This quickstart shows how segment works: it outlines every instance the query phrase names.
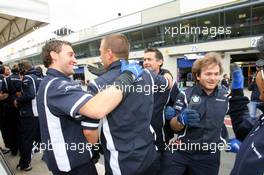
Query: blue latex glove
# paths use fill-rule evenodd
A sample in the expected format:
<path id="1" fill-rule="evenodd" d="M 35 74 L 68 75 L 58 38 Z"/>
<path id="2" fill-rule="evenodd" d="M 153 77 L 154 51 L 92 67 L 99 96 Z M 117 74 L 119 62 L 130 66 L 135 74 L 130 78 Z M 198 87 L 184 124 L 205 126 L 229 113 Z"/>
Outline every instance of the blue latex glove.
<path id="1" fill-rule="evenodd" d="M 174 107 L 168 106 L 165 108 L 165 117 L 167 120 L 171 120 L 172 118 L 176 116 L 176 109 L 172 108 Z"/>
<path id="2" fill-rule="evenodd" d="M 200 115 L 196 110 L 192 109 L 191 109 L 185 108 L 187 109 L 184 109 L 177 119 L 182 125 L 186 125 L 192 127 L 198 127 L 200 120 Z"/>
<path id="3" fill-rule="evenodd" d="M 123 72 L 127 71 L 131 73 L 135 76 L 135 79 L 139 78 L 143 73 L 143 69 L 142 68 L 139 64 L 135 63 L 127 64 L 129 63 L 125 60 L 120 60 L 121 64 L 121 72 Z"/>
<path id="4" fill-rule="evenodd" d="M 238 153 L 238 152 L 240 148 L 241 143 L 238 139 L 234 138 L 233 138 L 228 141 L 228 145 L 229 149 L 228 147 L 227 152 L 229 152 Z"/>
<path id="5" fill-rule="evenodd" d="M 231 67 L 232 75 L 232 89 L 243 89 L 244 85 L 244 77 L 241 69 L 238 65 L 234 64 L 230 65 L 233 67 Z"/>

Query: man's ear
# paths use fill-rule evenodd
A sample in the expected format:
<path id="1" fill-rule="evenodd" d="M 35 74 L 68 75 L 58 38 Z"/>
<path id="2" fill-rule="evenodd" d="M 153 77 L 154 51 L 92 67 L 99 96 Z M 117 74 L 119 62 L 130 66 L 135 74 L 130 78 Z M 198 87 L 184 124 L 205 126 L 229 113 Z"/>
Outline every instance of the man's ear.
<path id="1" fill-rule="evenodd" d="M 163 60 L 159 59 L 161 60 L 157 60 L 160 67 L 163 63 Z"/>
<path id="2" fill-rule="evenodd" d="M 50 54 L 52 61 L 57 59 L 57 53 L 55 51 L 51 51 Z"/>
<path id="3" fill-rule="evenodd" d="M 112 60 L 114 56 L 114 55 L 111 49 L 107 49 L 107 58 L 110 60 Z"/>
<path id="4" fill-rule="evenodd" d="M 193 74 L 194 76 L 194 78 L 195 76 L 197 80 L 200 80 L 200 76 L 196 73 L 197 74 Z"/>

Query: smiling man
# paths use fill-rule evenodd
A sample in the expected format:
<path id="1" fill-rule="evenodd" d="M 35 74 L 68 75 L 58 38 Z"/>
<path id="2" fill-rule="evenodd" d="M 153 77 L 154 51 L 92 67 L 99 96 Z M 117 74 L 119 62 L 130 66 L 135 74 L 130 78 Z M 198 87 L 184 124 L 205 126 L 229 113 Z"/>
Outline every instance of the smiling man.
<path id="1" fill-rule="evenodd" d="M 215 53 L 208 53 L 202 58 L 195 61 L 192 68 L 192 73 L 195 77 L 196 83 L 193 87 L 187 88 L 184 92 L 180 92 L 174 100 L 174 106 L 166 108 L 166 119 L 170 120 L 171 127 L 178 135 L 178 145 L 173 145 L 175 149 L 173 153 L 169 152 L 165 154 L 163 169 L 161 175 L 167 175 L 179 174 L 184 174 L 185 170 L 189 170 L 191 174 L 202 175 L 217 175 L 218 173 L 220 162 L 220 152 L 217 146 L 224 148 L 223 147 L 222 138 L 221 134 L 223 126 L 224 118 L 228 108 L 228 99 L 224 96 L 225 90 L 219 87 L 218 84 L 223 71 L 220 54 Z"/>
<path id="2" fill-rule="evenodd" d="M 157 157 L 155 161 L 154 166 L 156 166 L 158 170 L 159 169 L 163 158 L 164 148 L 165 150 L 165 142 L 168 143 L 170 136 L 167 132 L 169 123 L 165 123 L 164 108 L 168 100 L 170 91 L 172 84 L 173 79 L 171 73 L 167 70 L 162 68 L 163 62 L 164 61 L 162 53 L 157 49 L 155 48 L 147 48 L 144 52 L 144 60 L 143 64 L 144 68 L 145 68 L 156 74 L 165 78 L 167 82 L 166 84 L 166 88 L 163 89 L 159 87 L 159 90 L 154 93 L 154 106 L 152 115 L 151 124 L 156 134 L 155 141 L 155 143 L 158 149 L 157 152 Z"/>
<path id="3" fill-rule="evenodd" d="M 69 174 L 80 175 L 84 174 L 95 175 L 97 174 L 95 166 L 91 160 L 92 154 L 91 147 L 97 140 L 97 133 L 95 130 L 98 126 L 97 120 L 104 117 L 116 107 L 125 97 L 127 93 L 120 88 L 127 85 L 131 86 L 140 75 L 142 71 L 139 65 L 134 64 L 122 65 L 120 74 L 113 79 L 114 86 L 110 86 L 104 91 L 100 92 L 96 95 L 90 94 L 82 90 L 81 86 L 69 77 L 74 74 L 73 68 L 77 61 L 71 43 L 65 41 L 53 40 L 46 43 L 42 50 L 43 64 L 48 68 L 47 75 L 42 81 L 39 87 L 37 98 L 37 107 L 39 115 L 42 144 L 47 148 L 44 151 L 44 159 L 53 174 Z M 79 148 L 80 145 L 85 145 L 85 150 Z"/>

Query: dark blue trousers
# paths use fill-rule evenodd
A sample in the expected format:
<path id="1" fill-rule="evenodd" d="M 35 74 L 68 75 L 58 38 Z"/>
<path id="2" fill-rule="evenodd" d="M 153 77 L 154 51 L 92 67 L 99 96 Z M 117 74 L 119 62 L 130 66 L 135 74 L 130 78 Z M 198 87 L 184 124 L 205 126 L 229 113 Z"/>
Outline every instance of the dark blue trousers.
<path id="1" fill-rule="evenodd" d="M 27 117 L 21 117 L 21 138 L 20 155 L 20 159 L 19 164 L 21 168 L 25 168 L 28 167 L 31 161 L 31 155 L 33 144 L 33 142 L 37 136 L 39 131 L 39 120 L 37 117 L 29 116 Z"/>
<path id="2" fill-rule="evenodd" d="M 191 175 L 218 175 L 219 168 L 220 164 L 220 153 L 218 150 L 216 153 L 204 152 L 193 152 L 191 153 L 183 151 L 174 151 L 173 153 L 170 151 L 164 152 L 160 175 L 182 175 L 186 174 L 187 170 Z"/>

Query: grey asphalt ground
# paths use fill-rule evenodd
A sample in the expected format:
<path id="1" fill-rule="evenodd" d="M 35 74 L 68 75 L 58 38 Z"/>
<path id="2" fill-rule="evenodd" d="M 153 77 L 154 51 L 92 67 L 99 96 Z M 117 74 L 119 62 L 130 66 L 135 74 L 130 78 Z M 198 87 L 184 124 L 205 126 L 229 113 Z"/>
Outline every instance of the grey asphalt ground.
<path id="1" fill-rule="evenodd" d="M 50 175 L 52 174 L 48 169 L 44 161 L 41 160 L 42 154 L 43 153 L 37 153 L 33 156 L 31 164 L 33 168 L 31 171 L 27 172 L 16 170 L 15 168 L 19 161 L 19 156 L 13 156 L 9 153 L 5 155 L 6 158 L 10 164 L 16 175 Z M 235 158 L 235 154 L 231 153 L 227 153 L 224 151 L 222 151 L 221 154 L 221 164 L 220 168 L 219 175 L 228 175 L 230 172 L 232 168 Z M 96 165 L 98 172 L 99 175 L 104 175 L 104 169 L 103 162 L 101 159 Z M 228 128 L 229 133 L 231 137 L 233 137 L 232 128 Z M 3 146 L 3 143 L 1 139 L 0 141 L 0 145 Z"/>

